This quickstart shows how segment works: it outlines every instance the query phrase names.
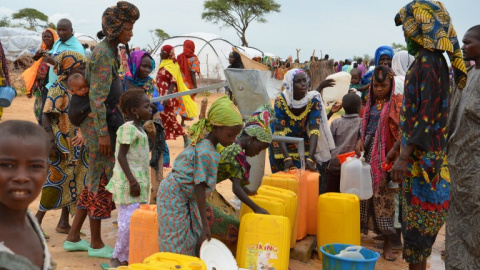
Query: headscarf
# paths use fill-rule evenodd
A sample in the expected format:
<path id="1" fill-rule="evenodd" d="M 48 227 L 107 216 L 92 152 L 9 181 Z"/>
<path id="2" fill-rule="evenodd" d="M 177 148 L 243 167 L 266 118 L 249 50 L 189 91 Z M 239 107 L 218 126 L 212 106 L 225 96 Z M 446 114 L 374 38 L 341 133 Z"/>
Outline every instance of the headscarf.
<path id="1" fill-rule="evenodd" d="M 124 1 L 119 1 L 116 6 L 108 7 L 104 12 L 102 16 L 102 32 L 106 37 L 107 41 L 112 41 L 116 39 L 122 31 L 124 26 L 124 22 L 135 23 L 139 19 L 140 15 L 138 8 L 134 5 L 128 2 Z"/>
<path id="2" fill-rule="evenodd" d="M 393 47 L 387 46 L 381 46 L 376 50 L 375 55 L 375 59 L 374 57 L 375 62 L 375 66 L 377 66 L 379 65 L 379 61 L 382 55 L 386 55 L 393 59 L 394 54 L 395 54 L 392 48 Z"/>
<path id="3" fill-rule="evenodd" d="M 153 59 L 150 54 L 142 50 L 138 50 L 131 53 L 130 56 L 127 61 L 129 69 L 129 72 L 126 73 L 125 76 L 131 83 L 137 86 L 143 86 L 145 82 L 146 82 L 152 79 L 149 75 L 146 79 L 141 79 L 137 76 L 139 76 L 139 71 L 141 64 L 142 60 L 145 56 L 149 58 L 151 62 L 151 66 L 150 73 L 155 69 L 155 63 Z"/>
<path id="4" fill-rule="evenodd" d="M 407 71 L 409 67 L 413 62 L 415 58 L 406 51 L 402 50 L 402 51 L 397 52 L 392 59 L 392 69 L 394 73 L 395 76 L 401 76 L 405 77 Z"/>
<path id="5" fill-rule="evenodd" d="M 169 45 L 164 45 L 161 50 L 169 55 L 169 59 L 163 59 L 160 64 L 159 70 L 163 68 L 166 70 L 175 78 L 177 86 L 177 91 L 180 92 L 188 91 L 189 90 L 185 84 L 182 77 L 181 71 L 179 65 L 175 61 L 175 56 L 173 47 Z M 186 109 L 187 116 L 191 118 L 198 116 L 198 106 L 193 100 L 190 95 L 185 95 L 181 97 Z"/>
<path id="6" fill-rule="evenodd" d="M 161 50 L 168 54 L 168 59 L 173 60 L 171 61 L 176 62 L 175 55 L 174 47 L 170 45 L 165 45 L 161 47 Z"/>
<path id="7" fill-rule="evenodd" d="M 284 89 L 283 94 L 288 106 L 292 108 L 302 108 L 306 106 L 312 99 L 316 97 L 321 100 L 320 92 L 316 91 L 307 91 L 305 97 L 300 100 L 294 100 L 293 95 L 293 84 L 294 78 L 297 74 L 301 73 L 305 73 L 307 78 L 307 88 L 310 84 L 310 80 L 308 75 L 301 69 L 290 69 L 284 76 L 283 85 Z"/>
<path id="8" fill-rule="evenodd" d="M 244 69 L 244 66 L 241 57 L 239 53 L 235 51 L 232 51 L 231 53 L 230 51 L 229 58 L 231 54 L 232 55 L 234 59 L 233 63 L 232 64 L 227 67 L 230 68 Z"/>
<path id="9" fill-rule="evenodd" d="M 212 103 L 211 107 L 210 107 L 206 118 L 202 118 L 189 128 L 188 133 L 191 141 L 191 145 L 195 146 L 197 142 L 204 138 L 206 132 L 212 131 L 213 126 L 235 126 L 243 124 L 243 120 L 240 112 L 231 100 L 227 96 L 223 96 Z"/>
<path id="10" fill-rule="evenodd" d="M 33 85 L 35 83 L 38 71 L 43 61 L 43 57 L 41 57 L 41 58 L 34 62 L 31 67 L 25 70 L 22 74 L 22 76 L 25 82 L 26 88 L 26 92 L 27 94 L 31 93 Z M 53 41 L 55 42 L 58 38 L 58 36 L 55 30 L 50 28 L 46 28 L 42 33 L 42 36 L 47 31 L 51 33 L 53 37 Z M 47 45 L 42 41 L 41 47 L 42 51 L 47 49 Z"/>
<path id="11" fill-rule="evenodd" d="M 263 105 L 257 109 L 250 118 L 246 121 L 245 125 L 244 130 L 249 136 L 256 137 L 259 141 L 271 144 L 272 140 L 272 132 L 270 127 L 271 115 L 273 114 L 271 106 L 267 105 Z"/>
<path id="12" fill-rule="evenodd" d="M 188 60 L 193 57 L 196 57 L 195 53 L 195 45 L 193 41 L 189 40 L 185 40 L 184 44 L 183 45 L 183 53 L 179 54 L 177 57 L 177 61 L 181 69 L 181 71 L 184 77 L 185 77 L 185 81 L 190 82 L 192 81 L 191 75 L 190 73 L 189 62 Z"/>
<path id="13" fill-rule="evenodd" d="M 54 71 L 58 76 L 58 78 L 56 82 L 59 82 L 65 79 L 66 79 L 73 69 L 81 65 L 86 63 L 86 59 L 85 56 L 77 52 L 73 51 L 63 51 L 63 52 L 56 56 L 55 59 L 58 63 L 55 67 Z"/>
<path id="14" fill-rule="evenodd" d="M 456 32 L 451 22 L 450 16 L 442 3 L 438 1 L 434 1 L 416 0 L 403 7 L 395 17 L 395 22 L 397 26 L 402 25 L 405 36 L 424 48 L 434 50 L 446 51 L 448 55 L 454 71 L 455 81 L 460 89 L 464 88 L 466 84 L 467 76 L 466 70 L 461 50 L 457 39 Z"/>

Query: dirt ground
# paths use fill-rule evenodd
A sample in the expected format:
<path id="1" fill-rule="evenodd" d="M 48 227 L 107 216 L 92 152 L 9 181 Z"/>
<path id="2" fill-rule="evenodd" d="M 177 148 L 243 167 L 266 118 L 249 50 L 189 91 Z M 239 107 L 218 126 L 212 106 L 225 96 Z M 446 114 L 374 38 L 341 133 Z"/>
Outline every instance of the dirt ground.
<path id="1" fill-rule="evenodd" d="M 56 233 L 55 228 L 60 215 L 60 210 L 54 210 L 47 213 L 43 221 L 42 227 L 49 236 L 48 245 L 54 260 L 57 264 L 57 269 L 81 269 L 86 270 L 101 269 L 100 264 L 108 261 L 107 259 L 95 258 L 89 258 L 86 252 L 63 252 L 62 245 L 66 237 L 65 234 Z M 20 119 L 35 122 L 35 118 L 33 112 L 33 99 L 29 99 L 25 96 L 18 96 L 9 108 L 5 108 L 2 120 Z M 440 253 L 444 248 L 445 230 L 443 228 L 437 238 L 431 258 L 429 258 L 427 269 L 441 270 L 445 267 Z M 111 219 L 105 220 L 102 224 L 103 239 L 109 245 L 113 247 L 115 245 L 116 233 L 116 229 L 111 222 L 116 220 L 117 211 L 113 211 Z M 376 269 L 387 270 L 408 269 L 408 265 L 401 259 L 401 253 L 397 253 L 398 259 L 394 262 L 389 262 L 381 258 L 377 261 Z M 290 270 L 299 270 L 322 269 L 318 256 L 314 254 L 314 258 L 309 263 L 305 264 L 295 260 L 290 260 Z M 183 148 L 183 139 L 175 141 L 168 141 L 171 153 L 171 160 L 173 161 Z M 373 233 L 367 236 L 362 236 L 362 245 L 380 253 L 382 252 L 374 246 L 380 242 L 373 241 Z M 218 190 L 229 200 L 233 195 L 229 181 L 225 181 L 217 186 Z M 90 241 L 89 225 L 87 221 L 81 230 L 86 234 L 85 240 Z M 31 204 L 30 209 L 34 213 L 38 210 L 39 198 Z M 208 96 L 209 104 L 223 94 L 213 94 Z M 195 99 L 199 103 L 204 96 L 200 95 Z M 164 174 L 168 173 L 168 169 Z"/>

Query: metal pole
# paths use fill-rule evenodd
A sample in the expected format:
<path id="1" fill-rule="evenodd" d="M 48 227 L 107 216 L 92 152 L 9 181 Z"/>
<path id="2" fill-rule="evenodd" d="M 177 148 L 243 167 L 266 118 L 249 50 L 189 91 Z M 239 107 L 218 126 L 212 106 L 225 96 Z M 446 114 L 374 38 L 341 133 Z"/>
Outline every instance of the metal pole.
<path id="1" fill-rule="evenodd" d="M 187 95 L 195 94 L 208 91 L 214 89 L 223 87 L 228 86 L 228 82 L 224 81 L 225 82 L 204 87 L 198 88 L 192 90 L 181 92 L 179 92 L 159 97 L 153 98 L 149 101 L 153 102 L 157 102 L 179 97 Z"/>
<path id="2" fill-rule="evenodd" d="M 298 148 L 298 152 L 299 158 L 301 162 L 301 168 L 303 172 L 305 169 L 305 150 L 304 139 L 302 138 L 283 136 L 273 135 L 273 141 L 279 142 L 290 143 L 296 144 Z"/>

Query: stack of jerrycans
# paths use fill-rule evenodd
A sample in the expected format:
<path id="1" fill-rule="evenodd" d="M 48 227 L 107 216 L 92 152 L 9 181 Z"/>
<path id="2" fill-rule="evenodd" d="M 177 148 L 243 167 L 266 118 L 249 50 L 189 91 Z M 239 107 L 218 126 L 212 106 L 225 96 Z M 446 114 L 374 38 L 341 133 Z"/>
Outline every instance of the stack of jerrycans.
<path id="1" fill-rule="evenodd" d="M 319 174 L 314 172 L 304 171 L 297 169 L 286 172 L 280 172 L 273 174 L 264 177 L 262 184 L 273 186 L 290 190 L 296 193 L 298 198 L 298 212 L 297 210 L 298 221 L 296 226 L 297 230 L 296 240 L 302 240 L 307 234 L 311 235 L 315 235 L 317 231 L 317 203 L 319 192 Z"/>
<path id="2" fill-rule="evenodd" d="M 359 199 L 356 195 L 343 193 L 326 193 L 319 196 L 318 203 L 318 216 L 317 245 L 317 251 L 324 245 L 337 243 L 340 244 L 348 244 L 357 246 L 361 244 L 360 227 L 360 204 Z"/>
<path id="3" fill-rule="evenodd" d="M 287 270 L 289 265 L 290 243 L 290 235 L 291 229 L 289 219 L 285 216 L 257 214 L 253 213 L 247 213 L 241 218 L 237 249 L 237 255 L 236 260 L 239 268 L 244 269 L 257 270 L 270 269 Z"/>
<path id="4" fill-rule="evenodd" d="M 207 270 L 206 264 L 200 259 L 196 257 L 179 254 L 164 252 L 158 252 L 149 257 L 145 259 L 143 263 L 130 264 L 129 266 L 116 268 L 119 270 L 169 270 L 173 269 L 186 270 Z"/>
<path id="5" fill-rule="evenodd" d="M 133 264 L 143 262 L 148 257 L 155 253 L 159 252 L 158 231 L 157 206 L 153 205 L 142 204 L 139 209 L 135 210 L 131 217 L 130 230 L 129 259 L 129 263 Z"/>

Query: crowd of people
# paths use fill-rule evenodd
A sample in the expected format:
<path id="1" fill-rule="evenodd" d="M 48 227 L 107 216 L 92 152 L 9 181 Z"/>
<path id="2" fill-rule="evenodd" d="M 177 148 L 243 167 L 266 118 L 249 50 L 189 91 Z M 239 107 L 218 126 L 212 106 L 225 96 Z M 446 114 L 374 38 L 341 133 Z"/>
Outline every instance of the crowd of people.
<path id="1" fill-rule="evenodd" d="M 396 261 L 395 250 L 400 250 L 410 269 L 424 269 L 439 231 L 446 222 L 445 269 L 480 269 L 480 258 L 476 226 L 478 222 L 477 175 L 479 116 L 477 106 L 480 101 L 480 25 L 470 28 L 463 38 L 461 47 L 447 11 L 441 2 L 418 0 L 403 6 L 395 18 L 395 23 L 402 26 L 408 50 L 396 52 L 389 46 L 379 46 L 371 67 L 348 60 L 335 62 L 335 72 L 351 73 L 350 91 L 328 111 L 322 99 L 322 89 L 336 85 L 334 80 L 325 80 L 315 89 L 311 89 L 310 78 L 304 70 L 290 67 L 283 77 L 283 89 L 272 105 L 264 104 L 245 121 L 235 103 L 235 93 L 230 91 L 212 103 L 207 112 L 189 127 L 184 123 L 200 116 L 193 94 L 154 103 L 150 99 L 196 88 L 201 69 L 193 41 L 186 40 L 178 57 L 172 45 L 161 46 L 161 62 L 155 79 L 149 76 L 155 68 L 155 61 L 149 53 L 140 49 L 130 50 L 128 43 L 133 35 L 134 24 L 141 17 L 138 7 L 122 0 L 102 14 L 102 29 L 97 35 L 102 41 L 89 53 L 74 36 L 72 23 L 67 18 L 58 21 L 56 30 L 48 28 L 43 31 L 41 49 L 34 55 L 35 63 L 23 73 L 28 98 L 35 97 L 33 112 L 39 125 L 14 119 L 0 124 L 0 265 L 7 269 L 53 269 L 53 261 L 46 245 L 47 234 L 40 227 L 48 210 L 62 209 L 56 231 L 67 235 L 62 247 L 66 251 L 86 251 L 90 257 L 108 258 L 112 267 L 129 264 L 130 217 L 141 204 L 157 203 L 159 250 L 196 256 L 203 241 L 213 237 L 222 240 L 235 255 L 240 223 L 234 209 L 214 187 L 228 178 L 232 183 L 232 192 L 257 214 L 270 214 L 248 197 L 256 192 L 248 188 L 251 166 L 246 159 L 268 149 L 272 173 L 301 167 L 304 159 L 305 170 L 321 172 L 320 193 L 340 191 L 341 168 L 337 155 L 354 151 L 371 165 L 373 197 L 361 202 L 361 231 L 366 234 L 371 228 L 383 242 L 383 259 Z M 173 162 L 170 173 L 160 182 L 151 181 L 150 166 L 158 171 L 171 166 L 167 141 L 183 137 L 184 149 Z M 116 246 L 112 248 L 103 242 L 101 221 L 110 218 L 113 209 L 118 209 Z M 272 141 L 272 135 L 304 138 L 305 157 L 298 157 L 297 145 Z M 3 49 L 0 43 L 0 86 L 10 85 Z M 233 52 L 229 55 L 230 68 L 244 69 L 239 53 Z M 82 238 L 81 228 L 88 216 L 90 226 L 90 243 Z M 42 196 L 35 217 L 26 209 L 38 196 Z M 330 117 L 343 109 L 341 116 L 329 122 Z M 393 164 L 390 170 L 383 169 L 385 164 Z M 373 228 L 368 226 L 371 217 Z"/>

